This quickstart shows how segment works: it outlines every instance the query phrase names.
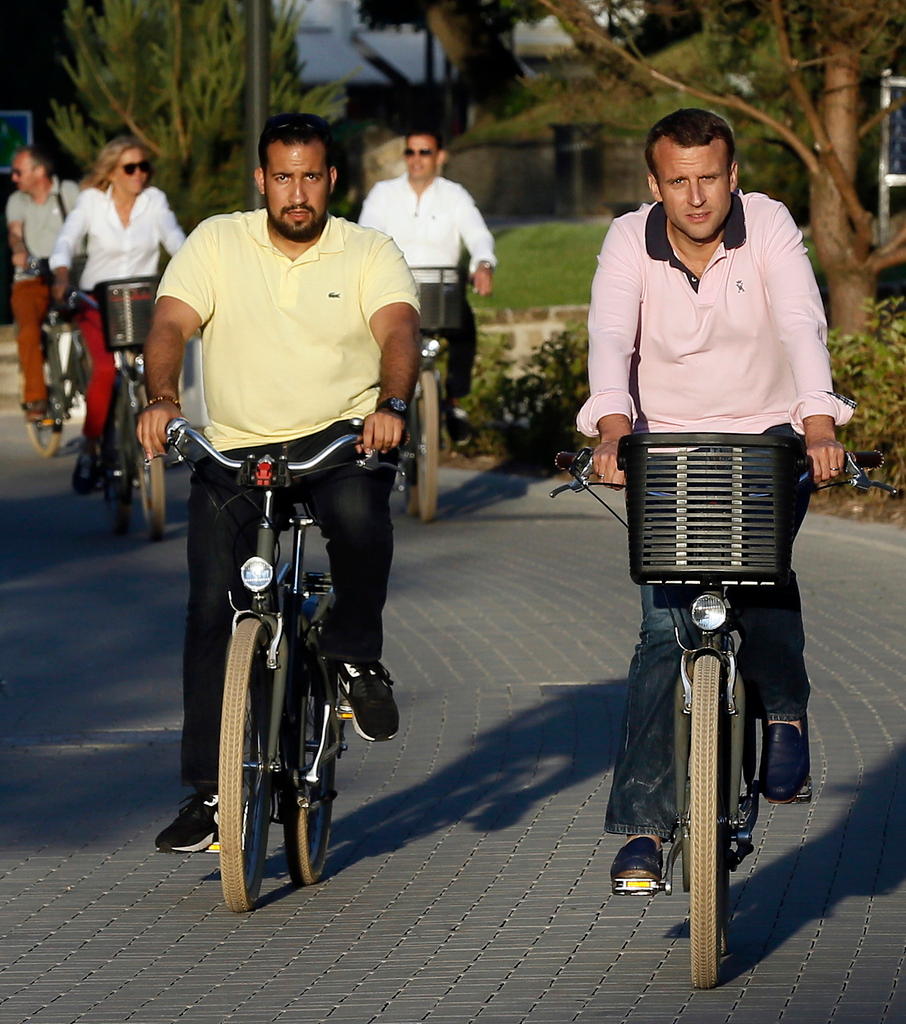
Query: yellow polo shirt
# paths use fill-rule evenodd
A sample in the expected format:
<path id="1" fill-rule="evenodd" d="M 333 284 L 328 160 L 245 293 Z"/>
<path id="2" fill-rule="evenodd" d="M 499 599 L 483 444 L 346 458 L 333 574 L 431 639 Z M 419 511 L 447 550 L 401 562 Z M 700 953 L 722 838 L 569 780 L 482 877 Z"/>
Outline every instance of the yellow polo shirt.
<path id="1" fill-rule="evenodd" d="M 312 435 L 336 421 L 373 413 L 378 393 L 381 351 L 368 326 L 373 313 L 392 302 L 405 302 L 418 309 L 417 289 L 400 251 L 388 236 L 331 216 L 318 242 L 293 261 L 270 242 L 265 209 L 212 217 L 199 224 L 169 263 L 159 286 L 158 296 L 172 296 L 190 305 L 202 319 L 203 380 L 210 423 L 205 433 L 220 451 Z"/>

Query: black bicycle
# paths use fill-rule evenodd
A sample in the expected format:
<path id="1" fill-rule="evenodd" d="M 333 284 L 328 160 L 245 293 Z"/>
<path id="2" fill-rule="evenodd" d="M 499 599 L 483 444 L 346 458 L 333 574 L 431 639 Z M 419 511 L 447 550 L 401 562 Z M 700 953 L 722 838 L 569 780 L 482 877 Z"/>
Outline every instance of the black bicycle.
<path id="1" fill-rule="evenodd" d="M 240 461 L 226 458 L 183 419 L 174 419 L 167 427 L 168 445 L 192 465 L 200 456 L 192 452 L 193 446 L 236 475 L 240 487 L 261 496 L 261 516 L 258 524 L 256 554 L 245 561 L 239 571 L 252 603 L 250 609 L 236 611 L 226 662 L 219 757 L 219 831 L 221 876 L 225 902 L 236 913 L 254 909 L 262 881 L 270 821 L 282 824 L 290 877 L 296 886 L 315 884 L 320 879 L 328 848 L 338 760 L 345 749 L 344 726 L 353 713 L 343 701 L 338 706 L 335 674 L 319 651 L 319 630 L 333 603 L 330 574 L 304 571 L 306 532 L 318 525 L 311 511 L 301 503 L 288 518 L 291 537 L 288 562 L 280 559 L 281 516 L 277 514 L 277 495 L 305 475 L 321 468 L 333 455 L 360 443 L 360 433 L 352 432 L 335 440 L 306 462 L 289 462 L 286 457 L 252 456 Z M 374 454 L 357 462 L 368 469 L 395 468 Z"/>
<path id="2" fill-rule="evenodd" d="M 46 458 L 54 456 L 61 447 L 64 425 L 78 408 L 84 405 L 84 397 L 90 375 L 90 363 L 80 331 L 72 320 L 81 300 L 78 293 L 74 293 L 65 303 L 51 305 L 40 330 L 45 380 L 47 391 L 47 411 L 39 421 L 26 420 L 26 428 L 29 439 L 38 454 Z"/>
<path id="3" fill-rule="evenodd" d="M 570 473 L 574 480 L 553 490 L 552 497 L 566 490 L 590 492 L 628 528 L 630 575 L 636 584 L 693 585 L 698 592 L 688 609 L 699 640 L 685 647 L 680 621 L 675 622 L 681 659 L 676 691 L 674 733 L 677 817 L 661 882 L 637 877 L 613 882 L 615 895 L 671 894 L 674 863 L 681 856 L 683 887 L 689 894 L 691 980 L 695 988 L 712 988 L 718 983 L 720 959 L 727 951 L 729 916 L 729 875 L 754 848 L 752 837 L 758 814 L 759 792 L 758 725 L 764 713 L 749 698 L 737 667 L 734 614 L 727 587 L 784 585 L 789 577 L 795 522 L 796 488 L 808 466 L 800 438 L 777 435 L 678 434 L 638 434 L 621 438 L 617 462 L 626 474 L 626 521 L 592 490 L 607 485 L 590 483 L 593 450 L 558 454 L 554 464 Z M 883 464 L 880 452 L 847 453 L 843 483 L 864 491 L 874 488 L 896 493 L 889 485 L 869 479 L 863 470 Z M 811 799 L 811 780 L 807 780 L 796 800 Z"/>
<path id="4" fill-rule="evenodd" d="M 146 460 L 136 435 L 137 417 L 146 404 L 142 347 L 149 328 L 153 311 L 156 277 L 104 281 L 95 288 L 103 324 L 105 343 L 114 358 L 116 370 L 113 395 L 101 443 L 102 486 L 114 534 L 125 534 L 130 530 L 135 495 L 138 494 L 149 539 L 160 540 L 164 533 L 166 518 L 165 464 L 163 459 Z"/>
<path id="5" fill-rule="evenodd" d="M 414 393 L 407 419 L 407 436 L 400 448 L 399 488 L 406 493 L 406 506 L 409 514 L 420 518 L 422 522 L 432 522 L 436 515 L 438 496 L 439 456 L 441 446 L 442 390 L 437 361 L 441 348 L 441 337 L 445 331 L 457 329 L 461 323 L 463 281 L 459 269 L 449 267 L 418 267 L 411 269 L 419 291 L 422 340 L 421 363 Z"/>

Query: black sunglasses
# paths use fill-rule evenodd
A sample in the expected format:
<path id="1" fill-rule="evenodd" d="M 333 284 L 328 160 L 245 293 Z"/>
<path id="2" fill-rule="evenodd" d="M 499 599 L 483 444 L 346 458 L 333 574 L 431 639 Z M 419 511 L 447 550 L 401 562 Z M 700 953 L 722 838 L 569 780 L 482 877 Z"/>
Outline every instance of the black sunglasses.
<path id="1" fill-rule="evenodd" d="M 413 156 L 417 154 L 424 157 L 434 155 L 436 151 L 428 148 L 421 148 L 417 150 L 410 147 L 404 148 L 404 156 L 409 157 Z"/>
<path id="2" fill-rule="evenodd" d="M 138 170 L 144 173 L 150 173 L 151 169 L 151 163 L 147 160 L 143 160 L 138 162 L 129 162 L 122 165 L 121 166 L 125 173 L 131 176 Z"/>

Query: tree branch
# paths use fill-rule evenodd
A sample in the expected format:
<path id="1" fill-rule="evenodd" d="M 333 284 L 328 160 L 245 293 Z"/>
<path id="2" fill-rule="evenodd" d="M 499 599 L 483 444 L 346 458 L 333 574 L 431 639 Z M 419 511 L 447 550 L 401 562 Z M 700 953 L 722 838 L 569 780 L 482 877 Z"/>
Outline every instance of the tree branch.
<path id="1" fill-rule="evenodd" d="M 860 139 L 863 137 L 886 118 L 889 117 L 898 110 L 906 106 L 906 91 L 901 97 L 887 106 L 882 108 L 860 126 L 858 134 Z"/>

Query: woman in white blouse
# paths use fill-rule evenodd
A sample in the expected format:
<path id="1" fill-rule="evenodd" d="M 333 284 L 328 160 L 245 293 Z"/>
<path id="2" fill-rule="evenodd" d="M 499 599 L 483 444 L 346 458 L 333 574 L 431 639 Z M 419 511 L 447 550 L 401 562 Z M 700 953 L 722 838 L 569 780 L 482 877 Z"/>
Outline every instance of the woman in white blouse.
<path id="1" fill-rule="evenodd" d="M 69 288 L 69 270 L 83 240 L 87 235 L 87 258 L 80 280 L 81 290 L 91 292 L 100 281 L 157 274 L 161 245 L 172 255 L 186 239 L 162 191 L 149 185 L 152 170 L 149 151 L 137 137 L 119 136 L 103 147 L 85 181 L 77 203 L 68 215 L 58 237 L 49 264 L 54 273 L 53 297 L 60 302 Z M 83 447 L 73 474 L 73 488 L 79 493 L 89 493 L 95 488 L 99 473 L 98 460 L 101 437 L 110 405 L 115 374 L 113 355 L 106 350 L 99 311 L 89 309 L 79 314 L 78 322 L 92 359 L 92 373 L 86 396 L 86 415 L 83 430 Z"/>

